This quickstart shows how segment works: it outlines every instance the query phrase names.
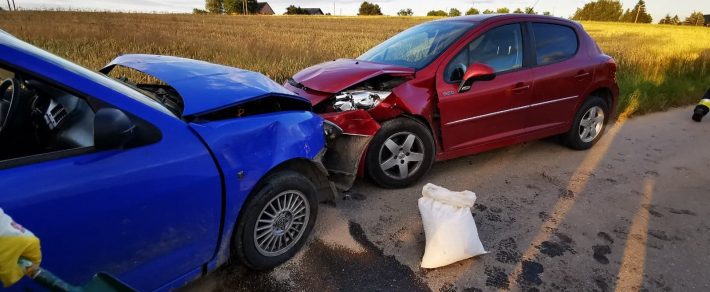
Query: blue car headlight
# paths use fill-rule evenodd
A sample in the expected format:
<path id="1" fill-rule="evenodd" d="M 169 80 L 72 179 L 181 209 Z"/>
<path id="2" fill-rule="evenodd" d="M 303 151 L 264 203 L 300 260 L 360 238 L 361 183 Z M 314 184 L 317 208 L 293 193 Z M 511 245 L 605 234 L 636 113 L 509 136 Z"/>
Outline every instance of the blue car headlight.
<path id="1" fill-rule="evenodd" d="M 327 144 L 331 145 L 333 141 L 335 141 L 339 136 L 343 134 L 343 130 L 337 125 L 327 120 L 324 120 L 324 124 L 323 126 Z"/>

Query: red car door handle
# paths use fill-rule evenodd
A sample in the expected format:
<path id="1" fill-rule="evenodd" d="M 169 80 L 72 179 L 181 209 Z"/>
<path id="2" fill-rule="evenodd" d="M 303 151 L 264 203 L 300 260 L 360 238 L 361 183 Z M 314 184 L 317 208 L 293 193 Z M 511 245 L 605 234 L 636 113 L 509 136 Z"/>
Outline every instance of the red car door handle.
<path id="1" fill-rule="evenodd" d="M 532 87 L 530 85 L 522 84 L 518 84 L 511 90 L 515 93 L 521 93 L 526 91 Z"/>
<path id="2" fill-rule="evenodd" d="M 588 72 L 581 71 L 574 77 L 581 80 L 586 78 L 587 77 L 591 75 L 591 74 L 592 73 Z"/>

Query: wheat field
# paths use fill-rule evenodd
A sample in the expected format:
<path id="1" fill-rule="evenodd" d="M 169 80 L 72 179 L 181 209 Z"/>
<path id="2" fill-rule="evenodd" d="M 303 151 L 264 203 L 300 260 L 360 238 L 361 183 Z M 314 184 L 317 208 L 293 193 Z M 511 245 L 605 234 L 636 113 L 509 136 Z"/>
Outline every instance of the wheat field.
<path id="1" fill-rule="evenodd" d="M 425 17 L 348 17 L 171 15 L 88 12 L 21 11 L 17 12 L 0 12 L 0 28 L 41 48 L 95 70 L 100 68 L 119 54 L 132 53 L 165 54 L 203 60 L 261 72 L 280 83 L 305 67 L 335 58 L 353 58 L 393 35 L 413 25 L 434 19 Z M 618 77 L 622 91 L 619 111 L 623 117 L 695 103 L 710 85 L 710 29 L 698 27 L 664 26 L 657 25 L 584 22 L 584 26 L 605 52 L 616 59 L 620 67 Z"/>

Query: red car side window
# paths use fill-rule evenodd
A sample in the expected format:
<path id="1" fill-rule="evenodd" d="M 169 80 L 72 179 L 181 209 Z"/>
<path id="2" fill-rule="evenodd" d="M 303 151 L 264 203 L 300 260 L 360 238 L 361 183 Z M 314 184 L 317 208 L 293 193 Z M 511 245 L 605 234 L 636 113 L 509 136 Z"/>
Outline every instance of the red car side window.
<path id="1" fill-rule="evenodd" d="M 571 28 L 567 26 L 547 23 L 533 23 L 532 28 L 535 39 L 535 49 L 537 65 L 545 65 L 558 62 L 563 61 L 572 57 L 576 54 L 578 47 L 578 39 L 575 31 Z"/>
<path id="2" fill-rule="evenodd" d="M 490 30 L 472 41 L 460 52 L 452 60 L 446 68 L 445 75 L 447 82 L 460 82 L 463 73 L 468 66 L 477 63 L 485 64 L 493 68 L 496 73 L 518 69 L 523 66 L 523 47 L 522 32 L 520 24 L 515 23 L 497 27 Z"/>

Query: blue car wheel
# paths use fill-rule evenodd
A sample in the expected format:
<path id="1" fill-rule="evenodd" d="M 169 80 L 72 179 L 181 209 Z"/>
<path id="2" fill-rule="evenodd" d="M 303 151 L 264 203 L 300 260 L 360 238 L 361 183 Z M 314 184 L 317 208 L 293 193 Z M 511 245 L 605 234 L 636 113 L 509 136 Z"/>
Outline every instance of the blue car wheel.
<path id="1" fill-rule="evenodd" d="M 300 190 L 286 190 L 273 197 L 262 209 L 255 224 L 253 239 L 258 252 L 262 255 L 270 257 L 281 255 L 291 249 L 300 239 L 303 235 L 310 217 L 310 204 L 304 194 Z"/>
<path id="2" fill-rule="evenodd" d="M 260 270 L 272 268 L 281 264 L 291 258 L 304 244 L 312 230 L 317 217 L 318 205 L 316 187 L 308 178 L 294 171 L 281 171 L 266 177 L 243 209 L 245 213 L 240 218 L 233 242 L 234 253 L 241 262 L 250 268 Z"/>

